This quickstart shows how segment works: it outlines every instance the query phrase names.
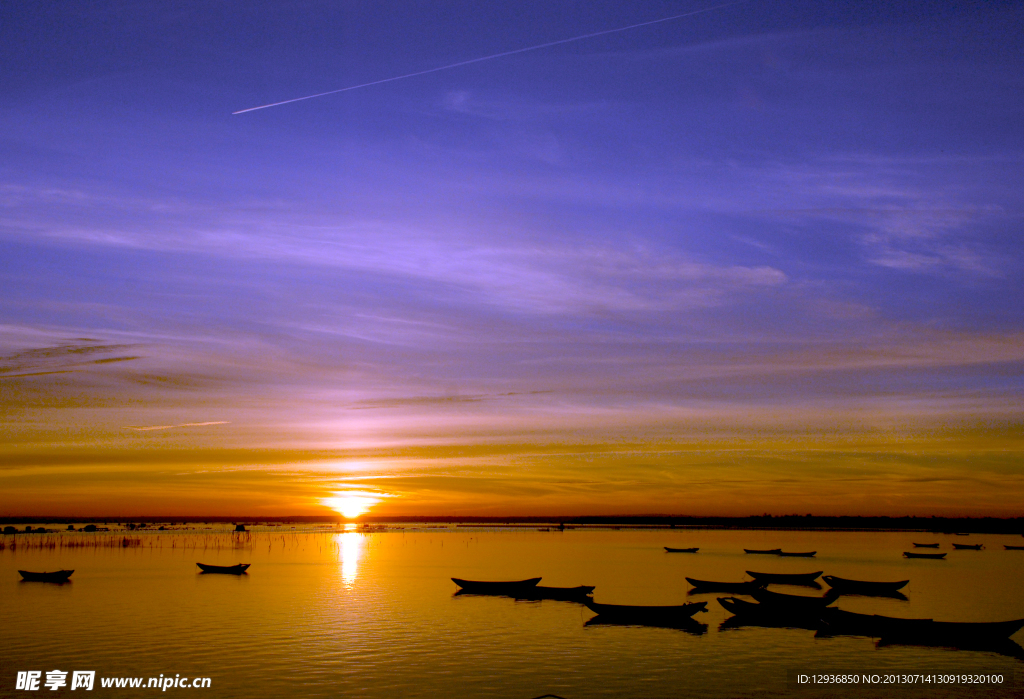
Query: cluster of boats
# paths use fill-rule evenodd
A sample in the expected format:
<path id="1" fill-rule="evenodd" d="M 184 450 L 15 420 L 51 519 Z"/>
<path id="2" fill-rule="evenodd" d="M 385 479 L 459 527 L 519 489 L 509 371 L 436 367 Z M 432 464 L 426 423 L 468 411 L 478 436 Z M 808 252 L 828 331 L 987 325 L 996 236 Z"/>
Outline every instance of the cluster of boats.
<path id="1" fill-rule="evenodd" d="M 51 572 L 36 572 L 19 570 L 22 580 L 28 582 L 44 582 L 62 584 L 67 582 L 75 570 L 62 570 Z M 196 565 L 200 568 L 201 574 L 219 574 L 242 575 L 252 564 L 238 564 L 231 566 L 220 566 L 198 563 Z"/>
<path id="2" fill-rule="evenodd" d="M 880 643 L 935 645 L 990 649 L 1020 657 L 1024 651 L 1008 638 L 1024 627 L 1024 619 L 996 622 L 952 622 L 921 618 L 904 618 L 855 613 L 831 606 L 845 595 L 908 599 L 901 591 L 910 581 L 869 581 L 822 575 L 822 571 L 792 574 L 747 571 L 750 581 L 724 582 L 685 578 L 693 586 L 688 594 L 727 593 L 752 597 L 753 601 L 731 596 L 717 598 L 718 603 L 733 616 L 722 623 L 721 630 L 749 626 L 800 628 L 814 630 L 818 636 L 857 635 L 879 639 Z M 671 627 L 697 634 L 704 633 L 708 627 L 693 620 L 695 613 L 707 611 L 705 601 L 669 606 L 616 605 L 596 603 L 591 596 L 595 586 L 581 586 L 568 588 L 539 586 L 540 578 L 511 581 L 475 581 L 451 578 L 459 588 L 457 595 L 496 595 L 525 600 L 554 599 L 581 603 L 597 614 L 586 625 L 609 624 Z M 787 594 L 767 589 L 772 584 L 803 586 L 820 589 L 819 578 L 830 588 L 821 596 Z"/>

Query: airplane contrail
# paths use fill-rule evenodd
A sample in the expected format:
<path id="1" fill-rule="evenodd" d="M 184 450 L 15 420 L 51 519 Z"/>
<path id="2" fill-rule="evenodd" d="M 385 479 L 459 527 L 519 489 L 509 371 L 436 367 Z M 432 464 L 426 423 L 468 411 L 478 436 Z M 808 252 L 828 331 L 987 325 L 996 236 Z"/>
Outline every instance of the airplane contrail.
<path id="1" fill-rule="evenodd" d="M 235 115 L 311 99 L 386 83 L 436 72 L 503 57 L 537 50 L 558 45 L 675 20 L 707 12 L 742 3 L 747 0 L 735 0 L 735 1 L 676 15 L 582 35 L 467 60 L 451 64 L 338 89 L 263 105 L 232 112 Z"/>

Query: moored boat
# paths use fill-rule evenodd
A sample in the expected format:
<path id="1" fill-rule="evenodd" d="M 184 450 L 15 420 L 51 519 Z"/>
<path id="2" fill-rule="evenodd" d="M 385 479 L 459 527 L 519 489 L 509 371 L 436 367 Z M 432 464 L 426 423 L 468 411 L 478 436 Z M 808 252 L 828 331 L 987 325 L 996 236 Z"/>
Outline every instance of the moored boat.
<path id="1" fill-rule="evenodd" d="M 796 574 L 766 573 L 751 571 L 746 571 L 746 573 L 757 580 L 766 583 L 801 585 L 817 585 L 816 580 L 822 573 L 822 571 L 807 573 Z"/>
<path id="2" fill-rule="evenodd" d="M 756 581 L 732 582 L 726 582 L 706 581 L 687 577 L 686 580 L 695 588 L 690 592 L 727 592 L 737 594 L 748 594 L 753 590 L 761 588 L 768 583 Z"/>
<path id="3" fill-rule="evenodd" d="M 872 615 L 858 614 L 836 609 L 826 609 L 822 611 L 823 624 L 841 633 L 853 633 L 891 640 L 915 640 L 926 641 L 930 644 L 940 644 L 949 642 L 1006 639 L 1024 627 L 1024 619 L 995 622 L 944 622 L 931 619 L 909 619 Z"/>
<path id="4" fill-rule="evenodd" d="M 1024 550 L 1024 546 L 1023 546 L 1004 545 L 1004 549 L 1007 550 Z"/>
<path id="5" fill-rule="evenodd" d="M 631 619 L 653 621 L 665 621 L 691 617 L 697 612 L 705 609 L 707 602 L 694 602 L 681 605 L 665 606 L 621 605 L 602 604 L 589 600 L 584 600 L 584 604 L 590 609 L 599 615 L 607 619 Z"/>
<path id="6" fill-rule="evenodd" d="M 913 546 L 919 548 L 939 548 L 939 543 L 913 543 Z"/>
<path id="7" fill-rule="evenodd" d="M 945 553 L 924 553 L 904 552 L 902 556 L 909 558 L 932 559 L 944 559 L 947 554 Z"/>
<path id="8" fill-rule="evenodd" d="M 451 578 L 453 582 L 466 592 L 481 594 L 504 595 L 513 595 L 527 590 L 537 585 L 542 578 L 538 577 L 529 579 L 516 581 L 476 581 Z"/>
<path id="9" fill-rule="evenodd" d="M 750 602 L 733 597 L 717 598 L 720 605 L 729 612 L 735 615 L 722 623 L 719 629 L 740 628 L 746 626 L 753 626 L 779 628 L 798 628 L 815 630 L 821 625 L 819 608 L 798 609 L 768 604 Z"/>
<path id="10" fill-rule="evenodd" d="M 51 572 L 35 572 L 19 570 L 19 573 L 24 581 L 35 582 L 41 582 L 62 583 L 67 582 L 74 570 L 62 570 Z"/>
<path id="11" fill-rule="evenodd" d="M 699 548 L 698 547 L 688 548 L 676 548 L 664 547 L 666 552 L 683 553 L 694 553 L 698 552 Z"/>
<path id="12" fill-rule="evenodd" d="M 981 550 L 983 545 L 981 544 L 975 544 L 969 545 L 952 543 L 953 549 L 960 550 Z"/>
<path id="13" fill-rule="evenodd" d="M 777 555 L 784 557 L 813 557 L 816 555 L 816 551 L 804 552 L 792 552 L 780 551 Z"/>
<path id="14" fill-rule="evenodd" d="M 845 594 L 872 595 L 893 595 L 908 584 L 909 580 L 889 582 L 873 581 L 865 581 L 846 579 L 837 576 L 825 575 L 821 579 L 835 591 Z"/>
<path id="15" fill-rule="evenodd" d="M 763 550 L 745 549 L 744 548 L 744 552 L 748 554 L 755 554 L 778 555 L 781 553 L 781 549 L 775 549 Z"/>
<path id="16" fill-rule="evenodd" d="M 231 566 L 220 566 L 198 563 L 196 565 L 201 569 L 202 573 L 215 574 L 243 575 L 251 564 L 238 564 Z"/>
<path id="17" fill-rule="evenodd" d="M 750 593 L 753 598 L 763 604 L 773 607 L 803 612 L 811 612 L 818 609 L 822 609 L 836 601 L 840 596 L 832 590 L 822 597 L 812 597 L 786 594 L 770 591 L 766 589 L 757 589 Z"/>

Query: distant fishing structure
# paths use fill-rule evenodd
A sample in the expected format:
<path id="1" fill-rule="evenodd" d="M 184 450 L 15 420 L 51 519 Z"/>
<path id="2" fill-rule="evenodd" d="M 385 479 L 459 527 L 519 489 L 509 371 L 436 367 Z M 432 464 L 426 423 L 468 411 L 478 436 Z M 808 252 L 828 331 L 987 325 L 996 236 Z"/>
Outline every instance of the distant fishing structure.
<path id="1" fill-rule="evenodd" d="M 236 115 L 344 92 L 423 75 L 481 62 L 537 50 L 568 43 L 680 19 L 739 4 L 746 0 L 733 0 L 735 1 L 676 15 L 582 35 L 480 57 L 442 66 L 329 91 L 267 104 L 232 112 L 232 115 Z"/>

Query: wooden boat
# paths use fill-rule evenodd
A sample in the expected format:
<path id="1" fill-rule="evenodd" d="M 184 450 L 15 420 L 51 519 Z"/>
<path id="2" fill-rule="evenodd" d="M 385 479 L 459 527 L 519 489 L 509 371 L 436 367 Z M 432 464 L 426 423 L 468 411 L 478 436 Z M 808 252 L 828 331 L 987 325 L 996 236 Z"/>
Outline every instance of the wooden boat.
<path id="1" fill-rule="evenodd" d="M 530 600 L 554 600 L 582 602 L 584 598 L 593 593 L 595 586 L 559 587 L 548 587 L 536 585 L 520 587 L 513 593 L 517 599 Z"/>
<path id="2" fill-rule="evenodd" d="M 947 554 L 945 553 L 922 553 L 904 552 L 903 555 L 908 558 L 935 559 L 944 559 Z"/>
<path id="3" fill-rule="evenodd" d="M 746 573 L 757 580 L 766 584 L 774 583 L 779 584 L 804 585 L 816 585 L 816 579 L 823 573 L 820 571 L 810 573 L 794 574 L 765 573 L 750 571 L 746 571 Z"/>
<path id="4" fill-rule="evenodd" d="M 953 549 L 960 550 L 981 550 L 983 545 L 981 544 L 968 545 L 952 543 Z"/>
<path id="5" fill-rule="evenodd" d="M 939 548 L 939 543 L 913 543 L 913 546 L 919 548 Z"/>
<path id="6" fill-rule="evenodd" d="M 720 605 L 735 616 L 725 620 L 720 626 L 720 630 L 750 626 L 778 628 L 798 628 L 812 630 L 817 630 L 821 625 L 819 609 L 806 609 L 800 610 L 775 606 L 767 604 L 753 603 L 733 597 L 717 598 Z"/>
<path id="7" fill-rule="evenodd" d="M 215 574 L 243 575 L 251 564 L 238 564 L 231 566 L 220 566 L 199 563 L 195 564 L 201 569 L 202 573 Z"/>
<path id="8" fill-rule="evenodd" d="M 1024 550 L 1024 546 L 1023 546 L 1004 545 L 1004 549 L 1007 550 Z"/>
<path id="9" fill-rule="evenodd" d="M 757 589 L 750 593 L 752 597 L 759 602 L 768 606 L 802 612 L 810 612 L 821 609 L 834 602 L 838 599 L 839 595 L 832 590 L 823 597 L 811 597 L 779 593 L 763 589 Z"/>
<path id="10" fill-rule="evenodd" d="M 694 588 L 693 592 L 727 592 L 737 594 L 748 594 L 753 590 L 764 587 L 767 583 L 758 581 L 732 582 L 724 582 L 706 581 L 687 577 L 686 579 Z"/>
<path id="11" fill-rule="evenodd" d="M 826 609 L 822 611 L 823 623 L 844 633 L 857 633 L 894 641 L 899 640 L 925 641 L 931 644 L 940 644 L 973 641 L 1006 639 L 1024 627 L 1024 619 L 996 622 L 943 622 L 930 619 L 907 619 L 873 615 L 858 614 L 836 609 Z"/>
<path id="12" fill-rule="evenodd" d="M 517 581 L 475 581 L 451 578 L 453 582 L 466 592 L 480 594 L 505 595 L 514 595 L 536 586 L 541 577 Z"/>
<path id="13" fill-rule="evenodd" d="M 784 557 L 813 557 L 816 555 L 816 551 L 806 552 L 790 552 L 780 551 L 777 555 Z"/>
<path id="14" fill-rule="evenodd" d="M 845 594 L 870 595 L 892 595 L 907 585 L 909 580 L 890 582 L 863 581 L 841 578 L 836 576 L 826 575 L 821 579 L 835 591 Z"/>
<path id="15" fill-rule="evenodd" d="M 68 581 L 74 570 L 61 570 L 53 572 L 35 572 L 19 570 L 19 573 L 24 581 L 35 582 L 40 582 L 63 583 Z"/>
<path id="16" fill-rule="evenodd" d="M 664 547 L 666 552 L 685 553 L 695 553 L 700 549 L 696 547 L 692 548 L 676 548 Z"/>
<path id="17" fill-rule="evenodd" d="M 748 549 L 744 549 L 744 552 L 748 554 L 757 554 L 774 555 L 778 555 L 781 553 L 781 549 L 759 550 Z"/>
<path id="18" fill-rule="evenodd" d="M 696 602 L 673 606 L 646 606 L 601 604 L 588 600 L 584 600 L 584 604 L 594 612 L 607 619 L 630 619 L 640 621 L 648 621 L 661 622 L 691 617 L 697 612 L 705 609 L 707 602 Z"/>

